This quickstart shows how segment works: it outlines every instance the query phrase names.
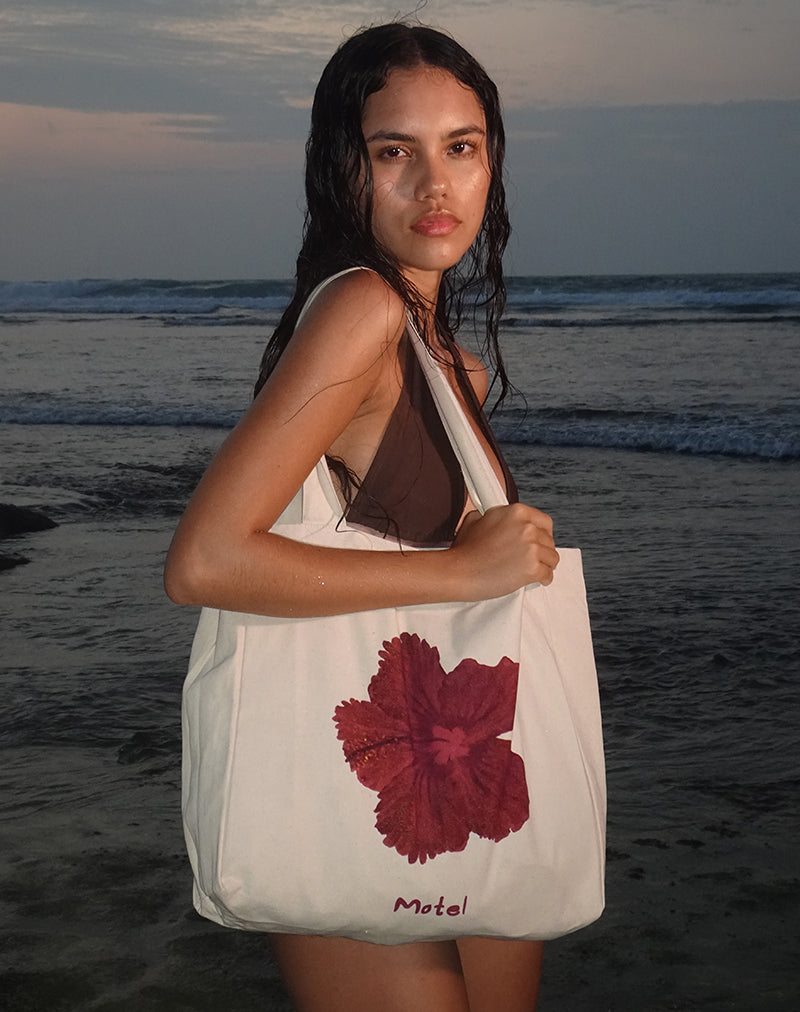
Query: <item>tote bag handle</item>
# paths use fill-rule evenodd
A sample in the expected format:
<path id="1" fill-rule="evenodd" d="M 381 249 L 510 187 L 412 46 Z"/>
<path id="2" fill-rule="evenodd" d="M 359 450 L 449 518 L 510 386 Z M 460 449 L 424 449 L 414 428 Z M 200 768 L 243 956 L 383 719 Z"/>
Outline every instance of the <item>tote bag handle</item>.
<path id="1" fill-rule="evenodd" d="M 471 500 L 477 509 L 482 513 L 493 507 L 508 504 L 507 496 L 456 394 L 441 367 L 419 334 L 409 313 L 408 326 L 414 348 L 426 378 L 441 420 L 460 465 Z"/>

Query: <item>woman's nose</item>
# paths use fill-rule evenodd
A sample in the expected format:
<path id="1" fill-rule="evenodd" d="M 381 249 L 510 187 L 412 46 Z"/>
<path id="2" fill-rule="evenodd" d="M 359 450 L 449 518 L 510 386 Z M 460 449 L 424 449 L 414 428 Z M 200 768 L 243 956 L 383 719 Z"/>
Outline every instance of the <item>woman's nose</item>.
<path id="1" fill-rule="evenodd" d="M 438 199 L 446 195 L 448 186 L 445 168 L 438 160 L 424 159 L 419 162 L 419 170 L 415 185 L 414 197 L 418 200 L 423 200 L 432 198 Z"/>

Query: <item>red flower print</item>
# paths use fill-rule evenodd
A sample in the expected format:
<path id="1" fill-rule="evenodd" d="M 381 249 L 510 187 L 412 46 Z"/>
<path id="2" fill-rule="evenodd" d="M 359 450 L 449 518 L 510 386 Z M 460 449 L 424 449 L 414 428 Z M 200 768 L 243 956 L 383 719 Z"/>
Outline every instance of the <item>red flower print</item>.
<path id="1" fill-rule="evenodd" d="M 383 644 L 378 671 L 368 686 L 369 701 L 351 699 L 336 707 L 334 718 L 347 762 L 362 784 L 378 793 L 376 826 L 387 846 L 394 847 L 412 863 L 465 848 L 470 833 L 499 842 L 529 819 L 529 804 L 522 757 L 511 751 L 510 742 L 497 736 L 512 730 L 519 666 L 504 656 L 494 667 L 463 659 L 450 674 L 443 671 L 437 649 L 415 635 L 405 633 Z"/>

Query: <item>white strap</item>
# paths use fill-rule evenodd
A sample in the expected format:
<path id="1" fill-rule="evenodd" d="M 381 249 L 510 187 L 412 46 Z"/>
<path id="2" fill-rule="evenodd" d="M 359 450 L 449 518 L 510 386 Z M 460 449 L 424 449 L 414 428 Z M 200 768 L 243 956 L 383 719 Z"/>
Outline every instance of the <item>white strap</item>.
<path id="1" fill-rule="evenodd" d="M 508 504 L 506 494 L 457 396 L 441 367 L 419 334 L 409 314 L 408 325 L 412 343 L 426 378 L 443 425 L 459 462 L 473 504 L 482 513 L 495 506 Z"/>
<path id="2" fill-rule="evenodd" d="M 295 325 L 295 328 L 299 326 L 312 303 L 316 298 L 327 286 L 340 277 L 352 272 L 362 270 L 370 270 L 369 268 L 361 267 L 351 267 L 338 272 L 326 278 L 313 289 L 306 300 L 301 310 Z"/>

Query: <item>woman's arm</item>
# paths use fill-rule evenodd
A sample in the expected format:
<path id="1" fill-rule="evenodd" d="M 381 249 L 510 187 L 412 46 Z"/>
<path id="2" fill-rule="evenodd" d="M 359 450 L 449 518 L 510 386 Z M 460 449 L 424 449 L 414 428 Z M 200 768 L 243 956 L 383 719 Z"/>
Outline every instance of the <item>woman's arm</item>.
<path id="1" fill-rule="evenodd" d="M 549 582 L 556 559 L 549 517 L 526 506 L 499 507 L 480 519 L 471 516 L 451 549 L 437 552 L 384 553 L 319 547 L 296 542 L 268 532 L 322 454 L 330 450 L 355 466 L 360 454 L 367 464 L 385 426 L 396 367 L 397 344 L 406 324 L 403 303 L 376 274 L 360 271 L 333 282 L 312 305 L 263 390 L 217 454 L 189 504 L 170 546 L 165 572 L 166 591 L 175 602 L 272 615 L 307 616 L 447 600 L 478 600 L 508 593 L 527 582 Z"/>

